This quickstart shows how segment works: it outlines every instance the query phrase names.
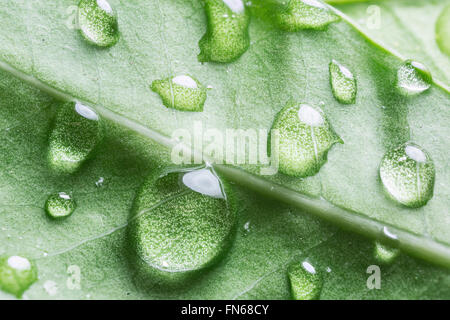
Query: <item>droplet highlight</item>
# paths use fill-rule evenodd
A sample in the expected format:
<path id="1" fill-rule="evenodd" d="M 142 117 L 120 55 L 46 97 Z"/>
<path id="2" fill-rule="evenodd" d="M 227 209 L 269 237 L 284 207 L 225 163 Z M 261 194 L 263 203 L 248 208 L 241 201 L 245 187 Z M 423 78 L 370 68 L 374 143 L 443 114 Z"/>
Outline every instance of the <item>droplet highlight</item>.
<path id="1" fill-rule="evenodd" d="M 296 300 L 312 300 L 319 299 L 323 284 L 323 279 L 320 273 L 316 269 L 313 265 L 306 261 L 305 262 L 292 264 L 288 269 L 288 276 L 291 290 L 292 298 Z"/>
<path id="2" fill-rule="evenodd" d="M 290 101 L 277 115 L 272 127 L 272 131 L 277 130 L 279 138 L 278 145 L 275 149 L 269 146 L 269 152 L 278 159 L 279 171 L 288 175 L 302 177 L 311 176 L 317 173 L 321 167 L 327 160 L 327 153 L 334 144 L 343 142 L 335 132 L 321 109 L 307 104 L 298 104 Z"/>
<path id="3" fill-rule="evenodd" d="M 248 13 L 242 0 L 205 0 L 205 9 L 207 21 L 207 30 L 205 34 L 199 42 L 200 53 L 197 58 L 201 62 L 217 62 L 224 63 L 233 61 L 237 59 L 248 49 L 250 42 L 248 31 L 248 27 L 250 18 Z"/>
<path id="4" fill-rule="evenodd" d="M 355 78 L 348 68 L 342 65 L 338 62 L 336 60 L 332 60 L 329 65 L 330 81 L 331 86 L 334 97 L 341 103 L 346 104 L 351 104 L 355 103 L 357 91 L 357 84 Z"/>
<path id="5" fill-rule="evenodd" d="M 54 219 L 59 219 L 64 218 L 69 216 L 73 213 L 76 208 L 76 203 L 74 199 L 69 194 L 62 192 L 50 195 L 46 201 L 45 206 L 45 210 L 48 216 Z"/>
<path id="6" fill-rule="evenodd" d="M 73 173 L 79 168 L 84 161 L 88 159 L 91 154 L 102 138 L 102 127 L 98 115 L 90 108 L 79 103 L 70 102 L 62 106 L 56 118 L 54 127 L 50 134 L 49 141 L 48 158 L 50 165 L 55 171 L 65 173 Z"/>
<path id="7" fill-rule="evenodd" d="M 180 170 L 176 171 L 156 172 L 147 177 L 135 200 L 131 221 L 128 228 L 129 241 L 135 255 L 134 260 L 139 271 L 148 279 L 166 284 L 177 284 L 217 262 L 226 252 L 231 243 L 236 221 L 233 194 L 228 184 L 223 181 L 209 168 Z"/>
<path id="8" fill-rule="evenodd" d="M 152 82 L 151 89 L 160 95 L 164 105 L 169 108 L 173 108 L 182 111 L 190 111 L 199 112 L 203 111 L 204 104 L 207 96 L 207 89 L 196 79 L 187 75 L 179 75 L 179 76 L 167 78 L 162 80 L 156 80 Z"/>
<path id="9" fill-rule="evenodd" d="M 432 81 L 432 77 L 430 71 L 422 64 L 418 62 L 410 60 L 407 60 L 400 66 L 397 72 L 397 88 L 399 92 L 403 95 L 408 96 L 416 95 L 425 91 L 429 89 L 431 85 Z"/>
<path id="10" fill-rule="evenodd" d="M 305 29 L 323 30 L 331 23 L 339 21 L 340 17 L 333 12 L 329 7 L 320 1 L 316 0 L 290 0 L 286 7 L 281 8 L 277 16 L 278 26 L 285 31 L 293 32 Z"/>
<path id="11" fill-rule="evenodd" d="M 31 261 L 24 257 L 18 256 L 2 256 L 0 259 L 0 289 L 6 292 L 10 293 L 14 295 L 18 298 L 21 298 L 23 294 L 37 279 L 37 270 L 35 266 Z"/>
<path id="12" fill-rule="evenodd" d="M 384 187 L 389 196 L 398 202 L 408 207 L 414 208 L 423 206 L 432 198 L 435 178 L 435 166 L 430 156 L 424 149 L 417 145 L 412 143 L 407 143 L 396 148 L 386 153 L 381 162 L 379 171 L 381 180 Z"/>
<path id="13" fill-rule="evenodd" d="M 435 36 L 438 46 L 443 53 L 450 56 L 450 4 L 443 9 L 438 18 L 436 22 L 435 29 Z"/>
<path id="14" fill-rule="evenodd" d="M 116 13 L 107 0 L 81 0 L 78 5 L 78 22 L 81 34 L 91 44 L 101 47 L 109 47 L 114 45 L 119 39 L 118 22 Z"/>

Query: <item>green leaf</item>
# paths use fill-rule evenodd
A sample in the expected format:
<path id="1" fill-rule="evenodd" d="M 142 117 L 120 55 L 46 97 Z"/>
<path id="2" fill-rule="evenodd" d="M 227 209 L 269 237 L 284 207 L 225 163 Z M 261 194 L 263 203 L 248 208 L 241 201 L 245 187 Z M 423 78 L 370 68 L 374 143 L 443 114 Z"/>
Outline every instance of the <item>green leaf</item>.
<path id="1" fill-rule="evenodd" d="M 1 227 L 2 253 L 26 255 L 36 261 L 40 279 L 25 293 L 28 298 L 62 297 L 76 298 L 290 298 L 290 291 L 286 271 L 291 262 L 309 260 L 323 272 L 328 266 L 331 271 L 325 279 L 320 298 L 445 298 L 450 296 L 448 271 L 435 268 L 403 255 L 393 264 L 382 268 L 385 290 L 369 290 L 366 285 L 368 265 L 376 264 L 373 243 L 362 240 L 303 213 L 238 188 L 240 208 L 237 234 L 232 248 L 221 262 L 183 290 L 157 290 L 140 285 L 128 260 L 124 244 L 125 228 L 135 192 L 148 173 L 170 163 L 170 150 L 145 139 L 135 132 L 170 146 L 173 142 L 168 138 L 175 129 L 184 128 L 192 132 L 195 121 L 201 121 L 205 128 L 269 129 L 277 112 L 291 99 L 321 106 L 337 133 L 346 142 L 330 150 L 327 162 L 316 176 L 302 179 L 281 175 L 258 177 L 260 166 L 242 165 L 244 171 L 222 166 L 216 168 L 232 180 L 292 204 L 337 224 L 372 237 L 380 237 L 385 227 L 396 231 L 400 248 L 439 264 L 448 265 L 449 239 L 447 210 L 450 200 L 448 158 L 449 93 L 435 84 L 424 94 L 410 99 L 395 92 L 396 71 L 402 60 L 369 40 L 345 20 L 329 25 L 327 31 L 282 32 L 267 22 L 255 6 L 249 29 L 251 44 L 247 52 L 232 64 L 201 64 L 197 61 L 198 41 L 205 33 L 206 23 L 200 2 L 174 1 L 134 3 L 111 1 L 118 14 L 121 36 L 116 45 L 108 49 L 99 49 L 84 42 L 79 33 L 67 27 L 67 9 L 75 2 L 66 0 L 57 3 L 7 2 L 0 12 L 4 27 L 0 32 L 0 67 L 63 100 L 80 100 L 96 109 L 107 121 L 106 136 L 96 155 L 72 176 L 56 175 L 46 167 L 46 150 L 50 119 L 58 105 L 53 99 L 5 75 L 1 77 L 1 118 L 8 133 L 2 139 L 1 167 Z M 399 206 L 384 195 L 377 173 L 384 152 L 408 140 L 413 140 L 426 149 L 433 159 L 436 169 L 435 195 L 426 206 L 414 210 Z M 191 74 L 203 84 L 212 86 L 202 113 L 185 113 L 167 109 L 149 88 L 152 81 L 180 74 Z M 354 106 L 339 105 L 330 89 L 328 67 L 333 58 L 349 67 L 358 81 L 358 93 Z M 79 206 L 69 219 L 57 222 L 47 219 L 43 208 L 47 196 L 56 192 L 71 192 Z M 95 185 L 100 178 L 104 181 L 102 188 Z"/>
<path id="2" fill-rule="evenodd" d="M 438 18 L 443 10 L 450 5 L 450 1 L 446 0 L 406 0 L 384 1 L 378 0 L 361 1 L 358 3 L 350 3 L 346 0 L 330 0 L 329 2 L 344 13 L 353 19 L 364 32 L 372 38 L 395 51 L 399 52 L 402 56 L 422 62 L 430 69 L 434 77 L 442 81 L 448 86 L 450 85 L 450 59 L 448 55 L 440 49 L 436 40 L 436 25 Z"/>

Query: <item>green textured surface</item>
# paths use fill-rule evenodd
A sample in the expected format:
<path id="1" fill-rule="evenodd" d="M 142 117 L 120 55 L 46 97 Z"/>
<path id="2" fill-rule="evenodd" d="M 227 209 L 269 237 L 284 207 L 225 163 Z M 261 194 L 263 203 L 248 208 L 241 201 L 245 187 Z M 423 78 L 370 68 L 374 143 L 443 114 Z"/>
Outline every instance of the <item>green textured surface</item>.
<path id="1" fill-rule="evenodd" d="M 438 45 L 442 52 L 449 56 L 450 56 L 450 4 L 441 11 L 441 12 L 436 22 L 435 30 L 436 34 L 436 41 Z"/>
<path id="2" fill-rule="evenodd" d="M 151 87 L 152 90 L 160 95 L 164 105 L 169 108 L 173 108 L 182 111 L 203 111 L 203 106 L 205 102 L 207 95 L 206 89 L 199 81 L 192 77 L 191 78 L 196 82 L 197 86 L 196 88 L 190 88 L 177 84 L 172 81 L 173 77 L 172 77 L 161 80 L 156 80 L 152 82 Z"/>
<path id="3" fill-rule="evenodd" d="M 115 11 L 110 5 L 107 0 L 80 0 L 78 7 L 78 26 L 83 37 L 90 43 L 100 47 L 109 47 L 115 44 L 119 38 L 119 34 L 117 18 Z"/>
<path id="4" fill-rule="evenodd" d="M 278 130 L 279 139 L 278 146 L 271 154 L 278 159 L 280 172 L 289 175 L 301 177 L 311 176 L 317 173 L 326 161 L 328 152 L 335 143 L 344 143 L 335 132 L 322 110 L 318 107 L 315 107 L 300 103 L 289 102 L 279 113 L 276 117 L 271 130 Z M 310 123 L 304 122 L 300 115 L 313 122 Z"/>
<path id="5" fill-rule="evenodd" d="M 286 34 L 266 24 L 255 14 L 249 28 L 252 45 L 236 62 L 228 65 L 202 64 L 197 63 L 198 41 L 207 29 L 201 3 L 184 1 L 126 2 L 110 1 L 119 12 L 122 36 L 117 45 L 105 50 L 86 45 L 77 32 L 66 28 L 67 9 L 74 1 L 20 3 L 9 1 L 0 10 L 3 27 L 0 31 L 0 58 L 21 70 L 76 97 L 103 105 L 168 135 L 176 128 L 190 128 L 193 121 L 202 120 L 207 127 L 269 128 L 275 116 L 289 98 L 317 105 L 323 100 L 324 110 L 346 144 L 330 150 L 329 159 L 318 175 L 307 179 L 292 179 L 281 174 L 267 179 L 357 211 L 367 218 L 398 226 L 448 244 L 449 171 L 448 166 L 448 93 L 434 85 L 424 94 L 409 100 L 395 94 L 395 74 L 402 60 L 375 46 L 345 21 L 331 24 L 325 32 L 308 31 Z M 40 280 L 27 291 L 27 298 L 189 298 L 290 298 L 289 287 L 286 278 L 286 266 L 292 257 L 311 258 L 320 265 L 332 270 L 324 285 L 321 298 L 446 298 L 450 297 L 448 273 L 405 256 L 382 270 L 383 281 L 382 290 L 367 290 L 365 268 L 373 263 L 373 244 L 341 232 L 293 209 L 241 190 L 237 237 L 232 249 L 222 262 L 182 292 L 142 290 L 135 284 L 122 247 L 125 234 L 123 230 L 134 195 L 146 173 L 161 164 L 160 148 L 113 125 L 95 158 L 88 162 L 72 177 L 57 177 L 45 168 L 51 99 L 2 76 L 1 125 L 7 134 L 2 137 L 1 153 L 2 209 L 0 213 L 2 252 L 23 252 L 37 258 Z M 385 197 L 377 177 L 380 160 L 388 149 L 411 139 L 427 149 L 435 162 L 436 180 L 435 195 L 427 205 L 417 210 L 404 209 Z M 192 72 L 207 85 L 213 85 L 203 113 L 177 113 L 162 106 L 160 98 L 148 89 L 150 82 L 165 75 Z M 350 68 L 358 79 L 360 101 L 350 108 L 337 104 L 329 87 L 328 63 L 334 58 Z M 48 194 L 72 189 L 79 204 L 77 214 L 57 225 L 46 220 L 42 206 Z M 72 290 L 66 287 L 68 266 L 77 265 L 81 268 L 81 290 Z M 57 283 L 58 293 L 51 297 L 42 287 L 49 280 Z M 106 181 L 98 188 L 95 183 L 101 176 Z M 248 170 L 255 172 L 259 169 L 250 166 Z"/>
<path id="6" fill-rule="evenodd" d="M 440 50 L 437 40 L 436 24 L 445 7 L 448 13 L 450 0 L 401 0 L 389 1 L 377 0 L 365 1 L 331 0 L 327 1 L 349 16 L 371 37 L 384 45 L 398 52 L 406 59 L 413 59 L 424 63 L 431 71 L 434 77 L 442 81 L 448 86 L 450 85 L 450 59 L 447 52 Z M 448 26 L 441 39 L 447 39 L 450 32 Z"/>

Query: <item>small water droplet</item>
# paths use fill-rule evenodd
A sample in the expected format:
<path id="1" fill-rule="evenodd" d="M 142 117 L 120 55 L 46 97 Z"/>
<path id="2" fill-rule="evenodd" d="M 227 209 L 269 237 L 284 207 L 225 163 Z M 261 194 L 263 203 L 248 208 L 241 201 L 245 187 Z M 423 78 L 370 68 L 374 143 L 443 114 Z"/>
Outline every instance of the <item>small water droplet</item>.
<path id="1" fill-rule="evenodd" d="M 128 229 L 130 242 L 136 257 L 136 267 L 147 279 L 168 284 L 177 284 L 201 270 L 215 263 L 227 250 L 230 245 L 236 218 L 232 192 L 228 184 L 220 180 L 214 172 L 208 168 L 155 172 L 148 177 L 141 188 L 136 198 L 131 220 Z"/>
<path id="2" fill-rule="evenodd" d="M 192 77 L 187 75 L 180 75 L 175 77 L 158 80 L 153 81 L 151 87 L 152 90 L 160 95 L 164 105 L 169 108 L 172 108 L 183 111 L 203 111 L 203 107 L 207 97 L 206 89 L 199 81 Z"/>
<path id="3" fill-rule="evenodd" d="M 60 192 L 49 196 L 45 204 L 45 210 L 49 217 L 56 219 L 63 218 L 70 216 L 76 208 L 76 204 L 73 198 L 69 195 L 63 192 Z"/>
<path id="4" fill-rule="evenodd" d="M 329 7 L 320 1 L 316 0 L 290 0 L 287 6 L 284 6 L 280 11 L 277 16 L 278 23 L 280 28 L 286 31 L 293 32 L 306 29 L 324 30 L 329 24 L 340 20 L 340 17 L 333 12 Z"/>
<path id="5" fill-rule="evenodd" d="M 410 60 L 407 60 L 400 66 L 397 72 L 397 88 L 401 94 L 408 96 L 417 94 L 421 93 L 430 88 L 432 82 L 432 78 L 431 74 L 427 68 L 422 64 L 418 62 Z"/>
<path id="6" fill-rule="evenodd" d="M 78 103 L 70 102 L 62 106 L 57 116 L 54 128 L 50 133 L 49 142 L 48 159 L 51 167 L 58 172 L 71 173 L 75 172 L 90 155 L 102 138 L 102 126 L 98 116 L 93 109 Z"/>
<path id="7" fill-rule="evenodd" d="M 26 258 L 19 256 L 2 256 L 0 259 L 0 289 L 6 292 L 13 294 L 18 298 L 22 297 L 23 293 L 37 280 L 37 270 L 34 264 Z"/>
<path id="8" fill-rule="evenodd" d="M 350 104 L 355 103 L 357 90 L 356 80 L 351 72 L 344 66 L 339 63 L 335 60 L 332 60 L 329 65 L 330 81 L 334 97 L 341 103 L 346 104 Z"/>
<path id="9" fill-rule="evenodd" d="M 393 199 L 406 206 L 411 207 L 419 207 L 424 205 L 432 198 L 435 178 L 435 169 L 433 161 L 427 152 L 417 145 L 409 142 L 394 149 L 386 153 L 382 159 L 379 172 L 381 180 L 386 191 Z"/>
<path id="10" fill-rule="evenodd" d="M 335 133 L 321 109 L 305 104 L 299 104 L 290 102 L 277 114 L 271 130 L 278 130 L 279 139 L 278 146 L 273 149 L 269 145 L 269 152 L 273 153 L 278 159 L 280 172 L 289 175 L 302 177 L 314 175 L 319 171 L 321 166 L 326 162 L 329 149 L 336 143 L 343 143 L 339 136 Z"/>
<path id="11" fill-rule="evenodd" d="M 395 248 L 382 244 L 378 242 L 375 242 L 374 256 L 380 263 L 384 263 L 388 264 L 393 262 L 398 255 L 399 255 L 400 251 L 399 249 Z"/>
<path id="12" fill-rule="evenodd" d="M 78 5 L 78 21 L 80 30 L 82 35 L 89 43 L 102 47 L 109 47 L 115 44 L 119 38 L 117 16 L 114 10 L 106 0 L 81 0 Z"/>
<path id="13" fill-rule="evenodd" d="M 317 272 L 315 267 L 311 263 L 304 261 L 305 262 L 292 264 L 288 269 L 288 275 L 290 283 L 292 297 L 296 300 L 310 300 L 319 299 L 323 284 L 323 280 L 321 274 Z"/>
<path id="14" fill-rule="evenodd" d="M 206 0 L 205 7 L 206 15 L 208 23 L 206 32 L 199 42 L 200 53 L 197 58 L 201 62 L 207 62 L 211 61 L 224 63 L 233 61 L 240 57 L 248 48 L 250 44 L 248 32 L 249 16 L 242 0 Z M 231 20 L 229 16 L 233 17 Z"/>
<path id="15" fill-rule="evenodd" d="M 449 56 L 450 56 L 450 4 L 443 9 L 438 18 L 436 22 L 435 31 L 435 35 L 436 41 L 441 51 Z"/>

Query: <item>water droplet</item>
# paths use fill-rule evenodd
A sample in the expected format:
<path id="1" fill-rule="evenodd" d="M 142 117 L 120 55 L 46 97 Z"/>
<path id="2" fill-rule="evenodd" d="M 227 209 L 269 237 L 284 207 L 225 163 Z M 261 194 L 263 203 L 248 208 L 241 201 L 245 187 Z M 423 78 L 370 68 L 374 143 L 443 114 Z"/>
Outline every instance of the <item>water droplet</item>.
<path id="1" fill-rule="evenodd" d="M 375 246 L 374 255 L 377 260 L 381 263 L 385 263 L 388 264 L 393 262 L 398 255 L 399 255 L 400 251 L 399 249 L 388 246 L 385 245 L 378 242 L 375 242 Z"/>
<path id="2" fill-rule="evenodd" d="M 442 11 L 436 22 L 435 33 L 436 41 L 441 51 L 446 54 L 450 56 L 450 5 L 447 5 Z"/>
<path id="3" fill-rule="evenodd" d="M 329 24 L 340 20 L 340 17 L 335 14 L 329 7 L 320 1 L 316 0 L 290 0 L 287 6 L 283 7 L 278 14 L 277 18 L 280 28 L 286 31 L 293 32 L 303 29 L 309 29 L 322 30 L 326 28 Z"/>
<path id="4" fill-rule="evenodd" d="M 435 178 L 435 168 L 432 160 L 428 153 L 419 146 L 412 143 L 406 143 L 386 153 L 382 159 L 379 172 L 381 180 L 386 191 L 393 199 L 406 206 L 411 207 L 419 207 L 424 205 L 432 198 Z"/>
<path id="5" fill-rule="evenodd" d="M 344 66 L 335 60 L 332 60 L 329 65 L 330 81 L 334 97 L 341 103 L 346 104 L 350 104 L 355 103 L 356 96 L 357 90 L 356 80 L 351 72 Z"/>
<path id="6" fill-rule="evenodd" d="M 80 30 L 82 35 L 89 43 L 102 47 L 109 47 L 115 44 L 119 38 L 117 15 L 110 5 L 107 0 L 81 0 L 78 5 L 78 21 Z"/>
<path id="7" fill-rule="evenodd" d="M 130 243 L 136 255 L 136 266 L 147 279 L 168 284 L 176 284 L 196 274 L 201 270 L 215 263 L 227 250 L 230 245 L 235 223 L 235 211 L 233 203 L 233 195 L 228 184 L 220 180 L 212 170 L 204 168 L 175 171 L 156 172 L 147 177 L 136 198 L 128 231 Z"/>
<path id="8" fill-rule="evenodd" d="M 90 155 L 95 147 L 100 141 L 102 136 L 101 123 L 97 114 L 90 108 L 79 103 L 71 103 L 62 106 L 56 120 L 54 128 L 50 135 L 49 142 L 48 158 L 51 167 L 60 172 L 71 173 L 75 172 Z"/>
<path id="9" fill-rule="evenodd" d="M 421 93 L 430 88 L 432 82 L 432 78 L 431 74 L 427 68 L 422 64 L 418 62 L 410 60 L 407 60 L 400 66 L 397 72 L 397 87 L 400 93 L 407 96 L 414 95 Z"/>
<path id="10" fill-rule="evenodd" d="M 69 195 L 63 192 L 60 192 L 49 196 L 45 204 L 45 210 L 48 215 L 52 218 L 56 219 L 63 218 L 70 216 L 76 208 L 76 204 L 73 198 Z"/>
<path id="11" fill-rule="evenodd" d="M 277 114 L 271 130 L 278 130 L 279 139 L 278 146 L 275 150 L 270 150 L 278 159 L 280 172 L 288 175 L 301 177 L 310 176 L 316 174 L 327 159 L 327 154 L 330 148 L 336 143 L 343 143 L 339 136 L 335 133 L 321 109 L 305 104 L 298 104 L 290 102 Z"/>
<path id="12" fill-rule="evenodd" d="M 296 300 L 311 300 L 318 299 L 322 290 L 323 282 L 322 276 L 316 270 L 313 265 L 306 261 L 300 263 L 296 263 L 291 265 L 288 270 L 288 275 L 290 283 L 292 297 Z"/>
<path id="13" fill-rule="evenodd" d="M 205 8 L 207 20 L 207 31 L 199 42 L 200 53 L 197 58 L 201 62 L 207 62 L 211 61 L 224 63 L 233 61 L 240 57 L 248 48 L 250 44 L 248 32 L 248 27 L 250 19 L 242 0 L 205 0 Z"/>
<path id="14" fill-rule="evenodd" d="M 0 258 L 0 289 L 6 292 L 13 294 L 17 297 L 20 298 L 23 294 L 37 279 L 37 270 L 34 264 L 26 258 L 18 256 L 4 256 Z"/>
<path id="15" fill-rule="evenodd" d="M 206 100 L 206 88 L 197 80 L 190 76 L 184 75 L 178 76 L 161 80 L 156 80 L 152 82 L 151 89 L 155 92 L 159 94 L 162 99 L 164 105 L 169 108 L 174 108 L 183 111 L 203 111 L 203 107 Z"/>

